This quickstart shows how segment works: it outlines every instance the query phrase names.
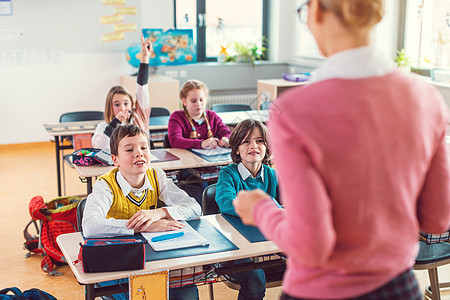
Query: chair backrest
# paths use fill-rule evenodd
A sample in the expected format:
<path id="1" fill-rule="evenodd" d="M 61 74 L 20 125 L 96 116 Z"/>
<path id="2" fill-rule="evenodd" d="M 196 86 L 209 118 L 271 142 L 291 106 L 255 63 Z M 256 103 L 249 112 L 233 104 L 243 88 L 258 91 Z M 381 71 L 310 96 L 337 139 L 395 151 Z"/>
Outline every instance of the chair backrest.
<path id="1" fill-rule="evenodd" d="M 86 197 L 79 202 L 79 203 L 77 207 L 77 221 L 78 231 L 81 232 L 82 232 L 82 221 L 84 210 L 85 205 L 86 201 Z"/>
<path id="2" fill-rule="evenodd" d="M 222 112 L 241 111 L 245 111 L 252 110 L 250 105 L 244 104 L 213 104 L 210 109 L 216 112 Z"/>
<path id="3" fill-rule="evenodd" d="M 150 117 L 166 116 L 170 116 L 170 112 L 167 108 L 161 107 L 152 107 L 151 110 Z"/>
<path id="4" fill-rule="evenodd" d="M 69 122 L 86 121 L 99 120 L 103 120 L 104 118 L 104 113 L 101 111 L 79 111 L 75 112 L 71 112 L 65 113 L 60 116 L 59 122 Z"/>
<path id="5" fill-rule="evenodd" d="M 218 184 L 211 184 L 204 189 L 202 196 L 202 205 L 203 215 L 207 215 L 220 213 L 219 212 L 219 208 L 217 204 L 215 199 L 216 191 L 216 185 Z"/>
<path id="6" fill-rule="evenodd" d="M 168 133 L 165 133 L 164 136 L 163 143 L 163 147 L 166 148 L 171 148 L 171 146 L 170 141 L 168 137 Z"/>

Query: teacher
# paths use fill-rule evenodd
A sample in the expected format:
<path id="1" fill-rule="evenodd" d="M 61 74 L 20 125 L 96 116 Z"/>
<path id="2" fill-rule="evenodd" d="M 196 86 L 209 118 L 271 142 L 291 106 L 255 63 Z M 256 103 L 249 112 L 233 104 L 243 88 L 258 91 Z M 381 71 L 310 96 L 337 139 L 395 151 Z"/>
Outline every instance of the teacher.
<path id="1" fill-rule="evenodd" d="M 287 269 L 283 282 L 283 299 L 422 299 L 412 270 L 418 250 L 417 243 L 419 230 L 438 234 L 448 229 L 450 224 L 449 162 L 445 142 L 447 119 L 447 109 L 439 92 L 420 78 L 398 70 L 389 58 L 385 58 L 369 44 L 372 28 L 383 18 L 384 4 L 382 0 L 311 0 L 305 2 L 298 10 L 314 37 L 322 54 L 328 58 L 316 71 L 309 85 L 287 91 L 276 101 L 269 125 L 284 209 L 277 208 L 268 195 L 260 191 L 241 191 L 233 202 L 244 223 L 257 225 L 267 238 L 275 242 L 288 257 Z"/>

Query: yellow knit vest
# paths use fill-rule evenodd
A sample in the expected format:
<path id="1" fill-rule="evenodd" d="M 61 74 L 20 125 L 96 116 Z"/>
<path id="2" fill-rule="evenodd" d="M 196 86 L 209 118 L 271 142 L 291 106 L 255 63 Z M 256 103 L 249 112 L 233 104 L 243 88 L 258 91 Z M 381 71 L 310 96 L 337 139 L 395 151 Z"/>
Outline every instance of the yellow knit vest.
<path id="1" fill-rule="evenodd" d="M 142 209 L 146 210 L 153 209 L 165 206 L 164 202 L 158 199 L 160 194 L 158 181 L 155 170 L 151 168 L 146 171 L 146 175 L 148 178 L 153 189 L 144 191 L 141 197 L 139 198 L 130 193 L 125 196 L 122 191 L 117 181 L 116 176 L 119 169 L 115 168 L 114 169 L 100 177 L 99 180 L 104 180 L 108 185 L 112 192 L 113 198 L 113 202 L 107 214 L 106 218 L 124 219 L 128 220 L 137 212 Z"/>

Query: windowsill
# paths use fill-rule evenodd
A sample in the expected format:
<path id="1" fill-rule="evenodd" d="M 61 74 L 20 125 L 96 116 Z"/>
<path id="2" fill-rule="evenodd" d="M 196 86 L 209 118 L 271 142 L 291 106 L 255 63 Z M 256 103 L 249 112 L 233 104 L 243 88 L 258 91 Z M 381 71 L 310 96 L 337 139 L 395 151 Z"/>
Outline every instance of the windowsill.
<path id="1" fill-rule="evenodd" d="M 259 60 L 255 61 L 253 65 L 249 61 L 248 63 L 230 62 L 223 63 L 215 62 L 199 62 L 191 64 L 178 65 L 168 66 L 159 66 L 156 68 L 192 68 L 213 67 L 241 67 L 245 66 L 254 67 L 262 66 L 279 65 L 287 65 L 287 62 L 283 62 L 263 61 L 257 61 Z"/>
<path id="2" fill-rule="evenodd" d="M 423 80 L 435 86 L 442 88 L 446 88 L 450 89 L 450 83 L 438 81 L 434 81 L 428 76 L 420 76 L 424 79 Z"/>

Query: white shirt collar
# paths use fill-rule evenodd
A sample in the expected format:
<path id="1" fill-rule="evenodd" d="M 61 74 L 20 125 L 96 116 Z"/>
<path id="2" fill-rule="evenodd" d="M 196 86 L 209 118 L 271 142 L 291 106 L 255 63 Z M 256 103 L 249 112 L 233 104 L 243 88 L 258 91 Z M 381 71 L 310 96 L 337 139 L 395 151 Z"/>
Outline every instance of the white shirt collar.
<path id="1" fill-rule="evenodd" d="M 201 119 L 197 120 L 194 121 L 197 122 L 200 126 L 205 120 L 205 119 L 203 116 Z"/>
<path id="2" fill-rule="evenodd" d="M 142 187 L 138 189 L 131 187 L 131 186 L 126 180 L 123 176 L 119 170 L 116 175 L 117 181 L 124 195 L 125 196 L 126 196 L 131 192 L 136 196 L 143 193 L 142 192 L 147 189 L 152 190 L 153 190 L 153 188 L 149 181 L 148 177 L 146 176 L 145 175 L 145 180 L 143 185 Z"/>
<path id="3" fill-rule="evenodd" d="M 371 46 L 365 46 L 339 52 L 329 57 L 314 73 L 311 77 L 311 82 L 316 82 L 334 78 L 341 78 L 352 79 L 377 76 L 383 76 L 395 70 L 395 63 L 373 47 Z"/>
<path id="4" fill-rule="evenodd" d="M 238 171 L 243 180 L 245 180 L 249 177 L 254 178 L 261 177 L 262 182 L 264 182 L 264 177 L 263 166 L 261 166 L 261 168 L 259 172 L 256 177 L 253 177 L 249 170 L 244 166 L 242 162 L 240 162 L 237 167 L 238 169 Z"/>

